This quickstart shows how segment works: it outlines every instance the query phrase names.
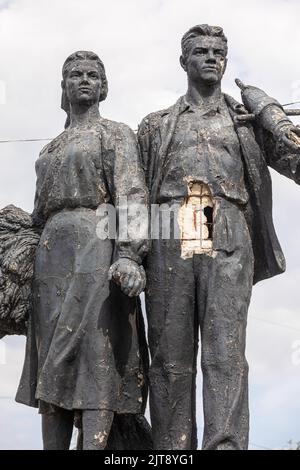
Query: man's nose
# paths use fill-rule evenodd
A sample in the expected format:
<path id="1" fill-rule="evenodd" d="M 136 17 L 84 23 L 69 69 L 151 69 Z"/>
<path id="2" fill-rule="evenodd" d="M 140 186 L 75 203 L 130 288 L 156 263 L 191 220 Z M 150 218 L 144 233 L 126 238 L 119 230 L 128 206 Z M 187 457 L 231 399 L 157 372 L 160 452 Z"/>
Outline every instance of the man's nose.
<path id="1" fill-rule="evenodd" d="M 209 62 L 211 62 L 215 63 L 216 61 L 216 60 L 213 50 L 209 50 L 207 54 L 207 59 L 205 59 Z"/>

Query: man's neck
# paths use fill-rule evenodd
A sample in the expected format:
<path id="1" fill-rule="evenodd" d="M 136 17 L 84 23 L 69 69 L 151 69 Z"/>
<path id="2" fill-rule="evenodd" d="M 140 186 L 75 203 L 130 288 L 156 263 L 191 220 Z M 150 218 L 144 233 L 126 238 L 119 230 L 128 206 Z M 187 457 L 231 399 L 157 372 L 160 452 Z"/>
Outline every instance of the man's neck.
<path id="1" fill-rule="evenodd" d="M 186 96 L 186 100 L 192 105 L 202 107 L 207 107 L 212 106 L 219 102 L 222 96 L 221 85 L 220 83 L 213 85 L 208 86 L 204 85 L 199 86 L 198 84 L 190 83 L 189 82 Z"/>
<path id="2" fill-rule="evenodd" d="M 94 104 L 91 106 L 79 106 L 75 105 L 71 106 L 70 123 L 70 128 L 79 127 L 90 127 L 98 120 L 100 116 L 98 104 Z"/>

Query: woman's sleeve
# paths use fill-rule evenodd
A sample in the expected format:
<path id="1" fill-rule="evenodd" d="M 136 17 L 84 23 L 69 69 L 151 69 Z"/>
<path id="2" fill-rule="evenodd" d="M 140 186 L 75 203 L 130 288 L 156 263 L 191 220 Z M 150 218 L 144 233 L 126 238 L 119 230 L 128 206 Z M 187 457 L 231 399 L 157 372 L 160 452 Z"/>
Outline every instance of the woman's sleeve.
<path id="1" fill-rule="evenodd" d="M 36 187 L 34 201 L 34 209 L 32 215 L 33 225 L 42 229 L 46 222 L 45 207 L 45 195 L 43 190 L 45 182 L 46 166 L 45 162 L 42 161 L 42 157 L 47 151 L 48 146 L 46 146 L 40 153 L 39 157 L 35 164 L 36 178 Z"/>
<path id="2" fill-rule="evenodd" d="M 127 126 L 123 124 L 118 124 L 110 139 L 108 160 L 110 164 L 110 174 L 108 177 L 109 190 L 117 213 L 117 234 L 116 238 L 117 254 L 119 258 L 130 258 L 140 265 L 149 248 L 148 229 L 149 216 L 148 205 L 148 191 L 146 185 L 144 172 L 142 166 L 136 137 L 132 130 Z"/>

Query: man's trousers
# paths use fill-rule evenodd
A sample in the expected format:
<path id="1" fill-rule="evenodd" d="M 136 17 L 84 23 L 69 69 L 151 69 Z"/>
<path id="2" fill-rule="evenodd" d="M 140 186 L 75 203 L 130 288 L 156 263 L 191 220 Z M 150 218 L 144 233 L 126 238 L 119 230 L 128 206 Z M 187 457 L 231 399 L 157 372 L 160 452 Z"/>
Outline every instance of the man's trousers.
<path id="1" fill-rule="evenodd" d="M 150 369 L 150 408 L 155 450 L 197 449 L 196 409 L 196 374 L 199 328 L 201 335 L 201 364 L 203 376 L 203 402 L 205 423 L 202 449 L 246 449 L 248 445 L 249 413 L 248 408 L 248 366 L 245 356 L 245 342 L 248 306 L 250 301 L 253 279 L 253 256 L 251 240 L 243 213 L 239 208 L 230 204 L 225 217 L 219 217 L 216 235 L 216 247 L 211 255 L 199 254 L 187 259 L 181 257 L 181 240 L 153 240 L 152 248 L 147 260 L 147 278 L 146 305 L 149 331 L 148 335 L 152 361 Z"/>

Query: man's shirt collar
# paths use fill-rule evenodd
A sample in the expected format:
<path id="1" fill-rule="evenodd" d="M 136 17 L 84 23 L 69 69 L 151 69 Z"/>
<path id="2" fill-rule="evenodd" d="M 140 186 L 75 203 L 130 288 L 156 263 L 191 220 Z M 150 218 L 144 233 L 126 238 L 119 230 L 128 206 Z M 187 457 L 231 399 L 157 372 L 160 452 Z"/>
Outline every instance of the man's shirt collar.
<path id="1" fill-rule="evenodd" d="M 225 111 L 226 113 L 227 108 L 226 104 L 223 93 L 218 101 L 214 102 L 216 103 L 212 103 L 208 106 L 197 106 L 193 104 L 189 103 L 185 94 L 182 98 L 179 114 L 182 114 L 186 112 L 192 112 L 196 113 L 201 116 L 204 116 L 211 113 L 215 114 L 217 113 L 224 114 Z"/>

